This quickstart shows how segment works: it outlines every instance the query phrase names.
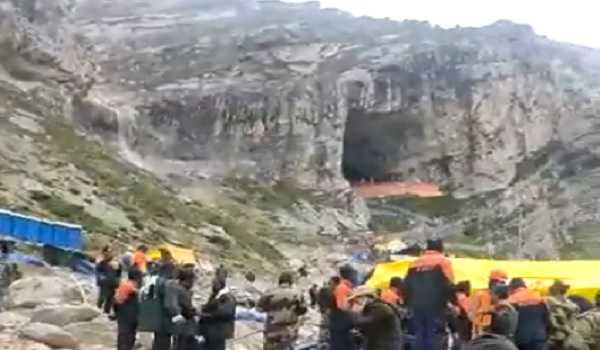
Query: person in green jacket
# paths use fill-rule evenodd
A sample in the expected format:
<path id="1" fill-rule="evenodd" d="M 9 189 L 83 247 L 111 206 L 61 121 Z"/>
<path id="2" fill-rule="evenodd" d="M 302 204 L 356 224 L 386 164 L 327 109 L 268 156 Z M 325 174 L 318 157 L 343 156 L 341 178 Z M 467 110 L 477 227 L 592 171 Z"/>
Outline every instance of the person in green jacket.
<path id="1" fill-rule="evenodd" d="M 565 342 L 565 350 L 600 350 L 600 292 L 597 292 L 595 299 L 595 308 L 577 316 L 573 323 L 574 332 Z"/>
<path id="2" fill-rule="evenodd" d="M 564 349 L 564 342 L 574 331 L 574 321 L 579 312 L 578 306 L 566 297 L 568 291 L 570 286 L 557 279 L 549 289 L 550 296 L 546 299 L 546 303 L 550 312 L 550 327 L 549 338 L 552 349 L 557 350 Z"/>

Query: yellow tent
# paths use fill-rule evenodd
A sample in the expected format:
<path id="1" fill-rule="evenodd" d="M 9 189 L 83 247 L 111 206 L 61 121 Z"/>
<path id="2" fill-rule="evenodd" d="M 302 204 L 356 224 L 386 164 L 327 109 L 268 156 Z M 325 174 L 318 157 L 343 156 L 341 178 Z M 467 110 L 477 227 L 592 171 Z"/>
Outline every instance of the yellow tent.
<path id="1" fill-rule="evenodd" d="M 164 244 L 154 248 L 150 251 L 148 255 L 152 261 L 156 261 L 160 259 L 162 255 L 161 251 L 166 251 L 170 253 L 174 259 L 176 263 L 181 264 L 196 264 L 196 260 L 195 258 L 194 251 L 190 249 L 186 249 L 182 248 L 169 244 Z"/>
<path id="2" fill-rule="evenodd" d="M 486 289 L 490 272 L 495 269 L 502 269 L 512 278 L 520 277 L 526 281 L 529 287 L 546 294 L 548 288 L 557 278 L 572 286 L 569 293 L 581 295 L 593 300 L 596 293 L 600 288 L 600 261 L 511 261 L 489 260 L 457 258 L 451 259 L 453 266 L 456 281 L 470 280 L 473 290 Z M 372 277 L 368 282 L 369 287 L 382 288 L 387 287 L 391 277 L 396 276 L 404 277 L 408 270 L 410 263 L 415 258 L 410 258 L 394 262 L 381 264 L 377 266 Z"/>

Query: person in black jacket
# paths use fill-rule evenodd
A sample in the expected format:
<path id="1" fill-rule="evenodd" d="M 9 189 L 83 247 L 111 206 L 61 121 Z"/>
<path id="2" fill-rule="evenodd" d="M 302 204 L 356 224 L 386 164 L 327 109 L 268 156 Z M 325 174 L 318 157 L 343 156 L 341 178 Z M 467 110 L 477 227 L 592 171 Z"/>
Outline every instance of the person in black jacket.
<path id="1" fill-rule="evenodd" d="M 442 240 L 428 240 L 427 245 L 427 250 L 417 259 L 411 263 L 405 282 L 405 302 L 411 315 L 410 325 L 415 337 L 415 350 L 439 350 L 443 349 L 445 331 L 447 320 L 446 314 L 449 301 L 456 304 L 456 299 L 453 288 L 454 276 L 451 261 L 444 256 L 444 248 Z"/>
<path id="2" fill-rule="evenodd" d="M 182 269 L 179 273 L 177 282 L 170 280 L 166 287 L 165 298 L 165 304 L 167 311 L 167 315 L 171 317 L 171 321 L 173 325 L 173 331 L 175 347 L 176 350 L 190 350 L 194 347 L 195 337 L 197 330 L 197 324 L 195 320 L 196 310 L 192 303 L 192 299 L 193 295 L 192 290 L 195 280 L 195 275 L 193 270 L 189 269 Z"/>
<path id="3" fill-rule="evenodd" d="M 340 277 L 336 276 L 332 276 L 330 280 L 319 289 L 317 297 L 317 302 L 319 311 L 321 315 L 321 319 L 319 335 L 319 341 L 326 344 L 329 340 L 329 319 L 331 311 L 335 308 L 335 302 L 334 291 L 337 286 L 340 282 Z"/>
<path id="4" fill-rule="evenodd" d="M 113 302 L 115 291 L 119 284 L 121 275 L 121 272 L 119 264 L 113 260 L 113 255 L 110 247 L 107 246 L 102 249 L 102 254 L 96 265 L 96 274 L 97 284 L 99 288 L 99 295 L 97 304 L 98 308 L 102 309 L 105 314 L 110 314 L 113 306 Z"/>
<path id="5" fill-rule="evenodd" d="M 508 302 L 515 307 L 518 313 L 518 322 L 515 337 L 515 343 L 520 350 L 545 350 L 548 346 L 548 332 L 550 325 L 550 316 L 548 308 L 544 299 L 536 292 L 528 289 L 524 281 L 519 278 L 514 278 L 509 285 L 510 294 Z"/>
<path id="6" fill-rule="evenodd" d="M 172 279 L 158 278 L 156 285 L 161 305 L 161 324 L 160 329 L 156 330 L 154 334 L 154 339 L 152 350 L 172 350 L 172 345 L 173 337 L 175 337 L 175 348 L 178 350 L 186 350 L 192 347 L 194 341 L 197 328 L 194 319 L 196 315 L 196 311 L 192 304 L 192 290 L 195 280 L 195 275 L 192 269 L 180 269 L 175 274 L 177 279 Z"/>
<path id="7" fill-rule="evenodd" d="M 139 270 L 134 268 L 128 271 L 128 279 L 121 282 L 115 293 L 115 307 L 117 318 L 118 331 L 117 344 L 117 350 L 132 350 L 135 344 L 137 329 L 139 306 L 138 294 L 141 284 L 143 275 Z"/>
<path id="8" fill-rule="evenodd" d="M 200 321 L 200 334 L 206 339 L 206 350 L 226 350 L 226 340 L 233 338 L 235 328 L 236 306 L 236 301 L 234 297 L 229 291 L 225 284 L 217 282 L 213 286 L 212 293 L 207 303 L 203 306 Z"/>

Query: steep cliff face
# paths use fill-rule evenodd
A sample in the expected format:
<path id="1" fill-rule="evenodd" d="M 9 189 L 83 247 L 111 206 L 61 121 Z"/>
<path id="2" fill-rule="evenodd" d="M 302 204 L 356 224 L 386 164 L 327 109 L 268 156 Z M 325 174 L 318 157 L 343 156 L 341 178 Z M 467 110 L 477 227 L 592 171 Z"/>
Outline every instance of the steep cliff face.
<path id="1" fill-rule="evenodd" d="M 143 2 L 125 5 L 106 1 L 103 7 L 84 1 L 78 6 L 78 18 L 86 36 L 93 39 L 107 83 L 129 92 L 136 111 L 126 141 L 131 150 L 146 159 L 160 158 L 187 162 L 209 177 L 240 173 L 268 180 L 290 178 L 311 186 L 344 185 L 344 173 L 351 178 L 417 178 L 452 186 L 464 195 L 506 188 L 517 175 L 518 164 L 555 141 L 572 147 L 597 110 L 593 82 L 590 78 L 597 68 L 586 61 L 595 51 L 558 44 L 537 36 L 529 27 L 503 22 L 479 29 L 444 30 L 421 23 L 354 18 L 340 11 L 321 10 L 316 2 L 296 5 L 273 2 L 249 2 L 171 1 L 157 5 Z"/>
<path id="2" fill-rule="evenodd" d="M 89 51 L 90 44 L 73 21 L 74 3 L 68 1 L 0 0 L 0 134 L 0 208 L 83 225 L 87 232 L 86 248 L 92 251 L 108 243 L 124 247 L 141 242 L 153 244 L 166 241 L 177 242 L 194 248 L 209 260 L 213 258 L 241 269 L 270 269 L 284 265 L 289 252 L 298 253 L 298 241 L 309 250 L 331 242 L 322 236 L 365 230 L 369 215 L 363 203 L 347 190 L 330 193 L 300 190 L 293 183 L 281 182 L 272 187 L 245 179 L 230 177 L 197 183 L 182 167 L 158 175 L 175 174 L 172 180 L 145 171 L 136 165 L 140 156 L 128 148 L 128 128 L 122 127 L 128 116 L 136 117 L 134 99 L 121 105 L 111 97 L 127 97 L 129 92 L 114 85 L 101 85 L 102 75 L 94 61 L 94 53 Z M 162 168 L 177 167 L 179 163 L 162 159 Z"/>
<path id="3" fill-rule="evenodd" d="M 559 254 L 560 245 L 574 243 L 571 229 L 595 220 L 596 202 L 592 201 L 597 163 L 600 98 L 600 53 L 595 50 L 557 43 L 536 35 L 530 27 L 501 21 L 483 28 L 458 28 L 446 30 L 423 23 L 356 18 L 338 10 L 321 9 L 318 3 L 290 4 L 274 1 L 227 0 L 107 1 L 78 0 L 68 6 L 45 8 L 43 2 L 29 1 L 24 13 L 46 14 L 71 10 L 66 18 L 78 28 L 67 40 L 59 39 L 64 32 L 41 18 L 25 25 L 45 33 L 49 41 L 76 48 L 60 50 L 59 66 L 70 63 L 69 78 L 78 77 L 68 115 L 88 133 L 117 145 L 123 156 L 135 165 L 159 175 L 187 181 L 247 177 L 273 183 L 295 183 L 312 189 L 341 190 L 344 208 L 356 213 L 362 228 L 367 217 L 363 205 L 348 192 L 348 180 L 375 179 L 422 180 L 441 184 L 464 202 L 458 212 L 438 220 L 434 232 L 459 231 L 477 226 L 484 241 L 505 241 L 509 252 L 517 229 L 529 232 L 519 247 L 546 242 L 534 256 Z M 418 238 L 424 233 L 411 227 Z M 56 66 L 52 59 L 43 66 Z"/>

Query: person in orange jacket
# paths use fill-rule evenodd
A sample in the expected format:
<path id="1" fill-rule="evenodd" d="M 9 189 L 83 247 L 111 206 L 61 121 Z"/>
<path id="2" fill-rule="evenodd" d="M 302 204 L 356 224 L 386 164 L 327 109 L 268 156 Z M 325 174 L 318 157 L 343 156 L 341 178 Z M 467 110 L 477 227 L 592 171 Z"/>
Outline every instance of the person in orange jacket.
<path id="1" fill-rule="evenodd" d="M 404 305 L 403 293 L 404 285 L 404 280 L 399 277 L 392 277 L 389 284 L 389 288 L 385 289 L 381 294 L 380 299 L 386 303 L 393 305 Z"/>
<path id="2" fill-rule="evenodd" d="M 350 309 L 349 297 L 351 296 L 354 286 L 352 282 L 355 272 L 353 268 L 349 265 L 345 265 L 340 268 L 340 282 L 335 288 L 333 292 L 334 306 L 330 313 L 329 318 L 330 350 L 354 350 L 355 346 L 351 331 L 353 327 L 352 320 L 349 313 Z"/>
<path id="3" fill-rule="evenodd" d="M 118 330 L 117 343 L 117 350 L 133 350 L 135 344 L 136 338 L 139 308 L 138 292 L 142 282 L 142 273 L 138 270 L 134 268 L 129 270 L 128 275 L 128 279 L 121 281 L 116 291 L 114 299 L 117 318 L 117 326 Z"/>
<path id="4" fill-rule="evenodd" d="M 144 274 L 146 274 L 148 269 L 148 259 L 147 255 L 148 251 L 149 250 L 147 246 L 142 244 L 137 249 L 133 256 L 133 266 L 135 267 Z"/>
<path id="5" fill-rule="evenodd" d="M 478 336 L 484 333 L 491 326 L 492 316 L 494 309 L 492 301 L 492 290 L 496 285 L 505 284 L 507 283 L 508 277 L 504 271 L 500 270 L 492 270 L 489 277 L 488 289 L 479 291 L 471 297 L 469 311 L 469 315 L 473 323 L 473 335 Z"/>
<path id="6" fill-rule="evenodd" d="M 411 325 L 415 335 L 415 345 L 414 350 L 440 350 L 444 348 L 443 342 L 447 320 L 447 310 L 449 302 L 455 302 L 455 296 L 453 287 L 454 275 L 451 263 L 444 255 L 444 246 L 442 240 L 428 240 L 426 251 L 417 259 L 411 263 L 405 282 L 405 303 L 412 316 Z"/>

